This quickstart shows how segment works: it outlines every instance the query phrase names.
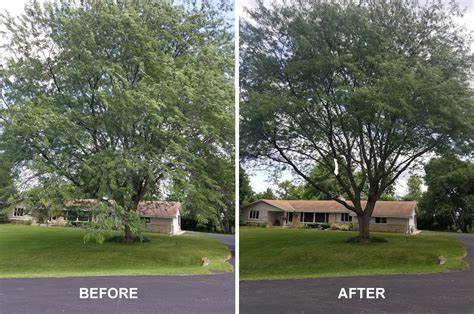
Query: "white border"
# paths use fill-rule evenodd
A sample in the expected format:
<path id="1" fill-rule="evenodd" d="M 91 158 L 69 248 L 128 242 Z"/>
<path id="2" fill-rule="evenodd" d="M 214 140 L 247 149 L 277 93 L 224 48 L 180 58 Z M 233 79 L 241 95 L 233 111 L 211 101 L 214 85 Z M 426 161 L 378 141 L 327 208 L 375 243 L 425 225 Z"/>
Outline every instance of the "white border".
<path id="1" fill-rule="evenodd" d="M 240 0 L 234 0 L 234 28 L 235 34 L 234 41 L 234 67 L 235 65 L 234 77 L 235 115 L 234 119 L 235 127 L 235 197 L 235 211 L 234 215 L 235 219 L 235 265 L 234 269 L 235 275 L 235 313 L 240 313 L 239 308 L 239 286 L 239 270 L 240 266 L 239 253 L 239 223 L 240 213 L 239 190 L 239 148 L 239 101 L 240 97 L 239 92 L 239 80 L 240 82 L 239 73 L 239 43 L 240 39 L 239 35 L 239 22 L 241 6 Z"/>

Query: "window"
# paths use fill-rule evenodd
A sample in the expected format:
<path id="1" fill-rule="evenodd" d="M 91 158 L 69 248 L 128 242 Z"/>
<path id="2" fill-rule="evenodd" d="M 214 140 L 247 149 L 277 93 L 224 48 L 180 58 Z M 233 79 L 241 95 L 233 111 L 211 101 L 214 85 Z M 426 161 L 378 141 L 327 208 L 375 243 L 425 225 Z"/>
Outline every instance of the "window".
<path id="1" fill-rule="evenodd" d="M 312 222 L 310 223 L 314 222 L 314 213 L 305 213 L 303 214 L 304 216 L 304 222 Z"/>
<path id="2" fill-rule="evenodd" d="M 23 208 L 15 208 L 13 215 L 14 216 L 22 216 L 24 215 L 24 211 Z"/>
<path id="3" fill-rule="evenodd" d="M 259 211 L 251 210 L 249 213 L 249 218 L 252 219 L 259 219 Z"/>
<path id="4" fill-rule="evenodd" d="M 386 224 L 387 222 L 387 218 L 383 217 L 375 217 L 375 223 L 378 224 Z"/>
<path id="5" fill-rule="evenodd" d="M 145 223 L 150 223 L 151 221 L 152 220 L 148 217 L 145 217 L 144 219 Z"/>
<path id="6" fill-rule="evenodd" d="M 328 221 L 328 213 L 316 213 L 315 216 L 315 222 L 322 223 L 324 223 Z"/>
<path id="7" fill-rule="evenodd" d="M 293 213 L 291 212 L 289 213 L 288 214 L 288 222 L 292 222 L 293 220 Z"/>
<path id="8" fill-rule="evenodd" d="M 341 216 L 341 222 L 351 222 L 352 220 L 352 216 L 348 213 L 342 213 Z"/>

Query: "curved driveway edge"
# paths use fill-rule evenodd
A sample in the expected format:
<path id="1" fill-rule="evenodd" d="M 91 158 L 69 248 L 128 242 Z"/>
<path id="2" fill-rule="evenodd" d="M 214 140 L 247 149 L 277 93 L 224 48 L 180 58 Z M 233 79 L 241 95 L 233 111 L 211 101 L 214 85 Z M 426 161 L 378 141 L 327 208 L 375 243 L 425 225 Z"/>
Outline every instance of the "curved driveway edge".
<path id="1" fill-rule="evenodd" d="M 234 235 L 222 234 L 210 233 L 206 233 L 190 231 L 186 231 L 184 235 L 195 236 L 200 236 L 213 238 L 219 240 L 225 244 L 228 247 L 231 254 L 231 259 L 230 257 L 229 262 L 235 269 L 235 237 Z"/>
<path id="2" fill-rule="evenodd" d="M 372 276 L 327 278 L 295 280 L 250 281 L 240 282 L 240 310 L 242 314 L 253 313 L 474 313 L 474 235 L 467 235 L 458 234 L 452 235 L 463 243 L 467 251 L 465 259 L 471 266 L 469 270 L 432 274 Z M 357 299 L 345 300 L 338 300 L 340 289 L 352 287 L 384 287 L 386 299 L 372 300 L 361 300 Z"/>

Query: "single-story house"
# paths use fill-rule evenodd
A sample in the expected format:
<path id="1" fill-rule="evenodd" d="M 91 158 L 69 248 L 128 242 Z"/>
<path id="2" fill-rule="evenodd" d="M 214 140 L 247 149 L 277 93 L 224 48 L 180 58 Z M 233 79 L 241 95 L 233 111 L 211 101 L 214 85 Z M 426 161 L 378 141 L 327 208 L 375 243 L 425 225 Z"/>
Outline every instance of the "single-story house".
<path id="1" fill-rule="evenodd" d="M 269 226 L 296 227 L 304 225 L 310 225 L 327 223 L 332 224 L 352 224 L 354 230 L 358 230 L 358 221 L 355 213 L 349 210 L 341 204 L 332 200 L 259 200 L 243 207 L 241 212 L 243 222 L 250 224 L 265 224 Z M 416 211 L 417 203 L 414 201 L 378 201 L 373 212 L 370 223 L 370 230 L 375 231 L 401 232 L 414 233 L 417 227 L 416 218 Z M 361 206 L 365 206 L 364 200 Z"/>
<path id="2" fill-rule="evenodd" d="M 13 211 L 8 214 L 8 220 L 11 222 L 16 222 L 20 223 L 29 221 L 33 221 L 34 219 L 32 216 L 25 208 L 22 204 L 20 204 L 15 207 Z"/>
<path id="3" fill-rule="evenodd" d="M 137 210 L 140 216 L 144 221 L 146 225 L 146 230 L 152 232 L 165 233 L 171 235 L 182 234 L 181 225 L 181 203 L 177 202 L 157 201 L 143 201 L 139 203 Z M 68 221 L 85 222 L 94 221 L 94 217 L 91 209 L 101 203 L 95 199 L 80 199 L 67 202 L 63 211 L 65 213 L 49 218 L 47 223 L 55 225 L 65 225 Z M 30 221 L 35 222 L 35 220 L 22 205 L 18 205 L 9 216 L 10 222 L 21 222 Z M 113 203 L 113 201 L 108 202 Z"/>

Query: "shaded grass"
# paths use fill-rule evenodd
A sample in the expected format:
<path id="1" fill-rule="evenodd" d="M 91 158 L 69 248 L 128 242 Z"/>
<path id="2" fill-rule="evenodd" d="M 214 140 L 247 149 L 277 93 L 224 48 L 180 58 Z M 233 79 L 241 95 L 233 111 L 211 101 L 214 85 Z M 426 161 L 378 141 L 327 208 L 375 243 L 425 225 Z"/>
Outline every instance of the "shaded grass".
<path id="1" fill-rule="evenodd" d="M 465 269 L 470 266 L 462 259 L 466 253 L 465 249 L 460 242 L 450 236 L 438 235 L 416 235 L 408 238 L 404 235 L 387 233 L 372 233 L 373 236 L 382 237 L 388 241 L 384 243 L 354 244 L 346 241 L 358 235 L 354 232 L 322 231 L 316 230 L 284 229 L 240 228 L 240 280 L 289 279 L 346 276 L 397 274 L 430 273 Z M 446 265 L 438 265 L 438 256 L 443 256 L 447 258 Z"/>
<path id="2" fill-rule="evenodd" d="M 232 266 L 225 261 L 230 257 L 229 249 L 222 243 L 212 238 L 189 236 L 181 236 L 169 237 L 165 235 L 148 233 L 145 235 L 151 242 L 129 244 L 109 242 L 99 244 L 90 242 L 83 244 L 83 236 L 85 231 L 81 229 L 57 227 L 45 227 L 3 224 L 0 228 L 0 277 L 6 278 L 88 276 L 131 275 L 186 275 L 207 274 L 232 270 Z M 201 267 L 201 257 L 208 257 L 212 263 L 207 267 Z"/>

